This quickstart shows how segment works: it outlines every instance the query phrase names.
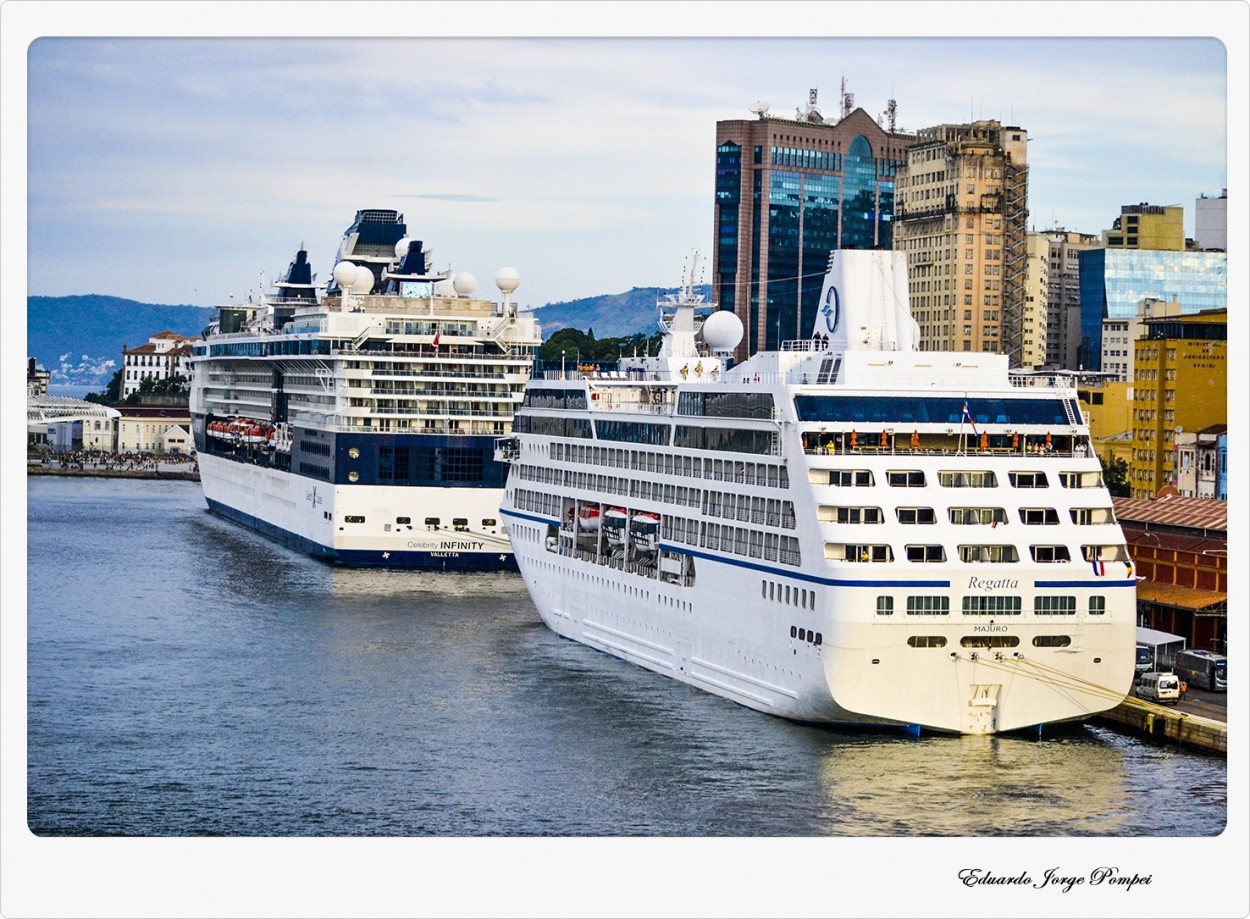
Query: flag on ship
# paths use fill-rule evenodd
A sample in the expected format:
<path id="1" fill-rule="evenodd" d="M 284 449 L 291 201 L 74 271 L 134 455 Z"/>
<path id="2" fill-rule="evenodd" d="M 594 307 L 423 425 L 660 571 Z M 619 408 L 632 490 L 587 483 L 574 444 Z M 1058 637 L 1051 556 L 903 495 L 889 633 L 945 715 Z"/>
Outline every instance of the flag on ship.
<path id="1" fill-rule="evenodd" d="M 439 346 L 441 334 L 441 329 L 436 327 L 435 333 L 433 339 L 433 345 L 436 349 Z"/>
<path id="2" fill-rule="evenodd" d="M 1100 577 L 1105 575 L 1105 562 L 1098 560 L 1092 562 L 1093 570 L 1095 575 Z"/>
<path id="3" fill-rule="evenodd" d="M 971 425 L 974 435 L 978 433 L 970 411 L 967 399 L 965 399 L 962 412 L 962 419 Z"/>

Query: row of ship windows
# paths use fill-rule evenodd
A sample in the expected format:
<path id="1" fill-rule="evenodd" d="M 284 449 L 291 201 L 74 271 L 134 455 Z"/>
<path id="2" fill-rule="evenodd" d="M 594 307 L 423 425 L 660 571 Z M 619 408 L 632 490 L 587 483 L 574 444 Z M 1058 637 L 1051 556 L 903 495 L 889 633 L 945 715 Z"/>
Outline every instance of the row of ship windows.
<path id="1" fill-rule="evenodd" d="M 845 524 L 883 524 L 886 516 L 880 507 L 866 506 L 861 507 L 820 505 L 817 512 L 817 519 L 822 522 Z M 1006 509 L 999 507 L 951 507 L 946 510 L 950 522 L 957 525 L 1004 524 L 1008 522 Z M 1112 507 L 1098 508 L 1071 508 L 1068 512 L 1073 523 L 1079 525 L 1093 525 L 1112 524 L 1116 522 Z M 936 524 L 937 516 L 932 507 L 899 507 L 894 510 L 899 524 Z M 1059 525 L 1060 519 L 1055 508 L 1018 508 L 1020 521 L 1026 525 Z"/>
<path id="2" fill-rule="evenodd" d="M 790 536 L 684 518 L 666 516 L 661 523 L 661 538 L 671 541 L 750 558 L 757 558 L 797 567 L 801 567 L 801 553 L 798 539 Z"/>
<path id="3" fill-rule="evenodd" d="M 960 639 L 961 646 L 967 648 L 979 648 L 986 649 L 1019 647 L 1020 639 L 1015 636 L 979 636 L 965 636 Z M 1072 638 L 1066 635 L 1040 635 L 1032 638 L 1032 646 L 1040 648 L 1051 648 L 1070 647 Z M 908 646 L 915 648 L 944 648 L 948 641 L 945 636 L 912 636 L 907 639 Z"/>
<path id="4" fill-rule="evenodd" d="M 810 476 L 812 484 L 846 487 L 871 487 L 876 484 L 873 470 L 861 469 L 812 469 Z M 938 482 L 943 488 L 997 488 L 999 482 L 993 470 L 950 470 L 938 472 Z M 1057 473 L 1063 488 L 1102 488 L 1104 483 L 1100 471 L 1073 471 Z M 885 474 L 886 484 L 892 487 L 911 487 L 922 488 L 928 485 L 925 473 L 920 470 L 888 470 Z M 1049 488 L 1046 472 L 1041 471 L 1014 471 L 1007 474 L 1012 488 Z"/>
<path id="5" fill-rule="evenodd" d="M 550 457 L 552 461 L 606 466 L 621 470 L 633 470 L 763 487 L 789 488 L 788 471 L 784 464 L 734 461 L 693 456 L 680 456 L 662 452 L 555 442 L 551 444 Z"/>
<path id="6" fill-rule="evenodd" d="M 793 501 L 788 500 L 745 496 L 670 484 L 646 479 L 642 480 L 519 463 L 516 467 L 518 479 L 560 486 L 566 490 L 584 489 L 606 494 L 698 508 L 705 514 L 770 526 L 794 529 L 796 525 Z"/>
<path id="7" fill-rule="evenodd" d="M 964 615 L 995 616 L 1016 616 L 1022 613 L 1022 598 L 1018 596 L 998 595 L 969 595 L 962 598 L 961 611 Z M 1077 597 L 1070 595 L 1039 595 L 1034 597 L 1032 614 L 1046 616 L 1058 616 L 1075 615 L 1077 611 Z M 945 616 L 950 614 L 950 597 L 943 595 L 924 596 L 924 595 L 906 597 L 906 615 Z M 895 611 L 895 597 L 891 595 L 878 595 L 876 602 L 876 614 L 880 616 L 892 616 Z M 1090 615 L 1104 615 L 1106 611 L 1106 597 L 1102 595 L 1089 596 L 1087 611 Z"/>
<path id="8" fill-rule="evenodd" d="M 857 544 L 825 543 L 825 560 L 867 563 L 890 563 L 896 560 L 891 544 Z M 1014 544 L 986 544 L 962 545 L 956 547 L 959 560 L 966 563 L 1015 563 L 1020 561 L 1019 551 Z M 1126 545 L 1081 545 L 1081 556 L 1087 562 L 1128 562 L 1130 558 Z M 900 558 L 916 563 L 943 563 L 947 561 L 946 549 L 942 544 L 905 545 Z M 1063 563 L 1073 561 L 1067 545 L 1031 545 L 1029 549 L 1032 560 L 1037 563 Z"/>

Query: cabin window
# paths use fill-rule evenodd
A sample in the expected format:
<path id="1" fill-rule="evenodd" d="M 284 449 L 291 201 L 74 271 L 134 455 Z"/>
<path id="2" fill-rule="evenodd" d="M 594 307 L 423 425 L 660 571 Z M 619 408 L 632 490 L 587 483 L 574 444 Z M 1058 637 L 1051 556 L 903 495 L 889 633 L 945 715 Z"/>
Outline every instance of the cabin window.
<path id="1" fill-rule="evenodd" d="M 1059 472 L 1060 485 L 1065 488 L 1100 488 L 1104 486 L 1104 481 L 1100 471 L 1082 471 L 1078 472 Z"/>
<path id="2" fill-rule="evenodd" d="M 1044 472 L 1036 471 L 1025 471 L 1023 472 L 1009 472 L 1009 479 L 1012 486 L 1016 488 L 1045 488 L 1049 486 Z"/>
<path id="3" fill-rule="evenodd" d="M 926 563 L 940 563 L 946 560 L 945 552 L 943 545 L 906 545 L 906 557 L 909 562 Z"/>
<path id="4" fill-rule="evenodd" d="M 1029 548 L 1034 561 L 1040 563 L 1054 563 L 1071 561 L 1070 553 L 1068 547 L 1064 545 L 1034 545 Z"/>
<path id="5" fill-rule="evenodd" d="M 1082 554 L 1085 561 L 1093 562 L 1098 561 L 1117 561 L 1126 562 L 1130 559 L 1126 545 L 1082 545 Z"/>
<path id="6" fill-rule="evenodd" d="M 876 602 L 876 611 L 877 615 L 889 616 L 893 614 L 894 597 L 887 595 L 878 595 Z"/>
<path id="7" fill-rule="evenodd" d="M 936 520 L 934 509 L 926 507 L 900 508 L 895 509 L 899 524 L 934 524 Z"/>
<path id="8" fill-rule="evenodd" d="M 1064 635 L 1043 635 L 1041 636 L 1035 636 L 1032 640 L 1033 646 L 1054 648 L 1059 647 L 1067 647 L 1071 645 L 1071 640 L 1070 636 Z"/>
<path id="9" fill-rule="evenodd" d="M 907 644 L 914 648 L 941 648 L 945 646 L 947 642 L 946 638 L 942 636 L 910 636 L 907 640 Z"/>
<path id="10" fill-rule="evenodd" d="M 1019 560 L 1018 553 L 1014 545 L 960 545 L 959 550 L 960 561 L 974 563 L 1013 563 Z"/>
<path id="11" fill-rule="evenodd" d="M 917 470 L 893 470 L 887 472 L 887 482 L 892 487 L 925 487 L 925 476 L 923 471 Z"/>
<path id="12" fill-rule="evenodd" d="M 995 648 L 1013 648 L 1019 646 L 1019 638 L 1015 636 L 985 636 L 978 635 L 961 637 L 961 646 L 968 648 L 990 649 Z"/>
<path id="13" fill-rule="evenodd" d="M 829 484 L 840 487 L 871 487 L 874 483 L 873 474 L 871 470 L 835 469 L 828 472 Z"/>
<path id="14" fill-rule="evenodd" d="M 988 595 L 978 595 L 974 596 L 965 596 L 962 601 L 962 612 L 967 615 L 985 615 L 989 616 L 1008 615 L 1020 615 L 1022 606 L 1020 596 Z"/>
<path id="15" fill-rule="evenodd" d="M 937 596 L 911 596 L 906 599 L 907 615 L 931 615 L 940 616 L 949 615 L 949 597 L 939 595 Z"/>
<path id="16" fill-rule="evenodd" d="M 1112 508 L 1071 508 L 1070 513 L 1073 523 L 1080 525 L 1094 525 L 1115 523 L 1116 519 Z"/>
<path id="17" fill-rule="evenodd" d="M 344 522 L 353 524 L 364 523 L 366 519 L 365 516 L 357 515 L 348 515 L 344 517 Z"/>
<path id="18" fill-rule="evenodd" d="M 1034 614 L 1039 615 L 1074 615 L 1076 611 L 1076 596 L 1057 596 L 1039 595 L 1034 598 Z"/>
<path id="19" fill-rule="evenodd" d="M 1006 511 L 1002 508 L 987 507 L 953 507 L 948 509 L 948 515 L 951 523 L 958 525 L 995 525 L 1007 522 Z"/>
<path id="20" fill-rule="evenodd" d="M 1096 595 L 1089 598 L 1089 615 L 1102 615 L 1106 613 L 1106 596 Z"/>
<path id="21" fill-rule="evenodd" d="M 988 470 L 970 470 L 968 471 L 939 471 L 939 482 L 943 487 L 984 488 L 990 488 L 998 486 L 994 471 Z"/>
<path id="22" fill-rule="evenodd" d="M 1020 520 L 1026 525 L 1058 525 L 1059 519 L 1056 510 L 1052 508 L 1019 508 Z"/>

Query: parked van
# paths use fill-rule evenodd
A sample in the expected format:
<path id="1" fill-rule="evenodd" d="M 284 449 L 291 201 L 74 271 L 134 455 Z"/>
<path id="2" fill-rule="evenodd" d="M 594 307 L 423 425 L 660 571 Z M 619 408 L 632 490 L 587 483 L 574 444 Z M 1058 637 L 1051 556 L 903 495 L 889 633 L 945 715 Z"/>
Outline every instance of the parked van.
<path id="1" fill-rule="evenodd" d="M 1178 704 L 1180 697 L 1180 679 L 1176 674 L 1170 673 L 1148 672 L 1141 675 L 1135 693 L 1140 698 L 1161 703 Z"/>

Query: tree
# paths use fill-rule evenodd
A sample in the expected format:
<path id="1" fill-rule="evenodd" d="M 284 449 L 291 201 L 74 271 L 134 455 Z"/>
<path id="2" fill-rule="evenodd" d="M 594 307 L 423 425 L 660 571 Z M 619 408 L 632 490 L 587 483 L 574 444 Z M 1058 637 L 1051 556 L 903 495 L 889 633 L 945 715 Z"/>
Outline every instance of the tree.
<path id="1" fill-rule="evenodd" d="M 1127 461 L 1119 457 L 1114 457 L 1108 462 L 1104 464 L 1104 481 L 1112 497 L 1129 497 L 1131 493 L 1129 482 L 1129 471 Z"/>
<path id="2" fill-rule="evenodd" d="M 84 396 L 84 401 L 99 404 L 116 404 L 120 399 L 123 375 L 123 369 L 119 368 L 103 391 L 98 393 L 89 393 Z"/>

